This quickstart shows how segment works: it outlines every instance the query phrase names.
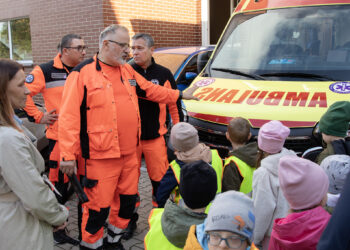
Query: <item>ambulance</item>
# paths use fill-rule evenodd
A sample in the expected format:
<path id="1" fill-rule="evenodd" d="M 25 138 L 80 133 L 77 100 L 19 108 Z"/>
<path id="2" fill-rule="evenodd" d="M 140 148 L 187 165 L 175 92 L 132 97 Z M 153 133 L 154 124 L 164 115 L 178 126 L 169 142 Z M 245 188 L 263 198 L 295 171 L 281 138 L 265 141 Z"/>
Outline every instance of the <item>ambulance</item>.
<path id="1" fill-rule="evenodd" d="M 320 145 L 321 140 L 318 131 L 318 122 L 329 106 L 336 101 L 350 101 L 350 0 L 242 0 L 235 9 L 211 57 L 205 67 L 192 84 L 202 86 L 194 93 L 201 101 L 184 101 L 184 111 L 187 115 L 188 121 L 198 129 L 200 140 L 213 147 L 225 150 L 229 149 L 230 145 L 225 136 L 227 125 L 233 117 L 243 117 L 250 121 L 253 137 L 256 138 L 260 127 L 265 123 L 271 120 L 279 120 L 292 130 L 286 142 L 285 146 L 300 153 L 313 146 Z"/>

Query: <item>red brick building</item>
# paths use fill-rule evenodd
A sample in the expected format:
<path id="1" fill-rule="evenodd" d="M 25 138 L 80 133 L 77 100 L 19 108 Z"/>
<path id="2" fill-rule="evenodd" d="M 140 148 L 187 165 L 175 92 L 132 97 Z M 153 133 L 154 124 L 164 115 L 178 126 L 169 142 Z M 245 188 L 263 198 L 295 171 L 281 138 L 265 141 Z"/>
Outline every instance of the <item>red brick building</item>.
<path id="1" fill-rule="evenodd" d="M 92 56 L 98 49 L 98 35 L 107 26 L 114 23 L 122 24 L 128 28 L 131 36 L 136 33 L 141 32 L 150 33 L 155 39 L 156 47 L 196 45 L 205 45 L 216 42 L 234 7 L 238 0 L 168 0 L 76 0 L 72 1 L 64 0 L 0 0 L 0 57 L 9 57 L 27 63 L 30 69 L 32 64 L 39 64 L 52 59 L 56 53 L 57 44 L 62 36 L 69 33 L 75 33 L 82 36 L 89 48 L 86 56 Z M 23 28 L 27 26 L 26 32 Z"/>

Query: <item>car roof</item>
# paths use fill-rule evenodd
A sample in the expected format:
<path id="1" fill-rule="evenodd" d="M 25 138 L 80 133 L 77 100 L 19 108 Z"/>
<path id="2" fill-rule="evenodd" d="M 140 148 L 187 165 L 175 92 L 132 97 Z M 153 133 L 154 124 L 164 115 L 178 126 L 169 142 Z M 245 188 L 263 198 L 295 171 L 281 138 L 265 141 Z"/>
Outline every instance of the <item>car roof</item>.
<path id="1" fill-rule="evenodd" d="M 199 51 L 214 50 L 215 46 L 216 45 L 210 45 L 208 46 L 191 46 L 173 47 L 169 47 L 159 48 L 155 49 L 155 53 L 174 54 L 181 54 L 190 55 L 194 53 Z"/>

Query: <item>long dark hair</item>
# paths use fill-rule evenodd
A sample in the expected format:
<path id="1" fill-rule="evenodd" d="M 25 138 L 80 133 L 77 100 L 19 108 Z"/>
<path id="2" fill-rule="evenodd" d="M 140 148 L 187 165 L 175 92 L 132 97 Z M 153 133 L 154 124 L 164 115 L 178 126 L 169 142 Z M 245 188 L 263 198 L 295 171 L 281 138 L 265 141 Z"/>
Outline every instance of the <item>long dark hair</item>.
<path id="1" fill-rule="evenodd" d="M 261 164 L 261 161 L 265 158 L 270 155 L 270 154 L 264 151 L 259 148 L 258 151 L 256 164 L 256 168 L 259 168 Z"/>
<path id="2" fill-rule="evenodd" d="M 0 126 L 9 126 L 19 130 L 13 118 L 14 113 L 13 108 L 7 95 L 7 91 L 8 89 L 9 83 L 17 73 L 19 70 L 23 70 L 23 66 L 20 64 L 12 60 L 6 59 L 1 59 L 0 57 Z"/>

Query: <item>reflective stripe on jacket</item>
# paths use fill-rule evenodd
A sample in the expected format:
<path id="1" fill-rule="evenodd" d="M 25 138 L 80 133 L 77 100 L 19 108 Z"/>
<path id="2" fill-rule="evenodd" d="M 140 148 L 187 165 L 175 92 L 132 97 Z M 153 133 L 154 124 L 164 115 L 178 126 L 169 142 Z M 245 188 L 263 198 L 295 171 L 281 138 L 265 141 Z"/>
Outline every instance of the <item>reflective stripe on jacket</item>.
<path id="1" fill-rule="evenodd" d="M 212 149 L 211 151 L 212 155 L 212 160 L 211 165 L 214 169 L 216 173 L 217 179 L 217 193 L 220 193 L 222 189 L 222 181 L 223 167 L 222 160 L 219 155 L 217 150 Z M 170 167 L 171 167 L 173 171 L 178 184 L 180 184 L 180 176 L 181 168 L 178 163 L 175 160 L 170 163 Z M 174 202 L 179 203 L 181 199 L 181 197 L 179 191 L 179 186 L 177 186 L 171 193 L 175 195 Z M 211 203 L 207 206 L 206 213 L 207 213 L 211 204 Z"/>
<path id="2" fill-rule="evenodd" d="M 61 156 L 65 160 L 75 160 L 75 155 L 79 152 L 81 147 L 83 158 L 96 159 L 119 158 L 121 155 L 118 137 L 117 118 L 117 113 L 112 85 L 101 68 L 99 61 L 96 57 L 87 60 L 77 66 L 72 72 L 67 79 L 63 94 L 59 124 L 59 136 Z M 121 79 L 115 79 L 115 81 L 121 81 L 124 85 L 129 94 L 138 116 L 138 132 L 132 136 L 140 138 L 141 130 L 140 119 L 138 105 L 138 96 L 142 96 L 153 101 L 163 103 L 175 103 L 179 97 L 179 91 L 166 88 L 159 86 L 147 81 L 141 76 L 128 64 L 125 64 L 114 67 L 121 72 Z"/>
<path id="3" fill-rule="evenodd" d="M 229 165 L 231 161 L 233 161 L 237 167 L 241 176 L 243 177 L 243 180 L 241 184 L 240 189 L 239 191 L 244 193 L 247 194 L 248 194 L 253 191 L 252 190 L 253 173 L 255 169 L 247 164 L 236 156 L 229 156 L 225 161 L 224 169 L 227 165 Z"/>
<path id="4" fill-rule="evenodd" d="M 38 93 L 42 93 L 45 104 L 46 111 L 50 111 L 56 109 L 56 114 L 59 114 L 61 100 L 65 82 L 69 72 L 64 66 L 60 58 L 62 56 L 58 53 L 54 59 L 48 62 L 35 67 L 31 73 L 27 76 L 25 85 L 30 90 L 30 95 L 27 97 L 26 106 L 24 109 L 28 115 L 33 117 L 36 123 L 39 123 L 43 116 L 43 112 L 39 110 L 33 101 L 32 97 Z M 47 126 L 46 136 L 50 139 L 57 140 L 58 138 L 58 124 L 59 123 L 55 122 L 51 125 Z"/>
<path id="5" fill-rule="evenodd" d="M 161 218 L 164 211 L 164 209 L 162 208 L 155 208 L 157 209 L 152 209 L 148 220 L 150 228 L 144 239 L 144 244 L 145 250 L 175 250 L 182 249 L 175 246 L 168 241 L 162 230 L 161 222 Z"/>

